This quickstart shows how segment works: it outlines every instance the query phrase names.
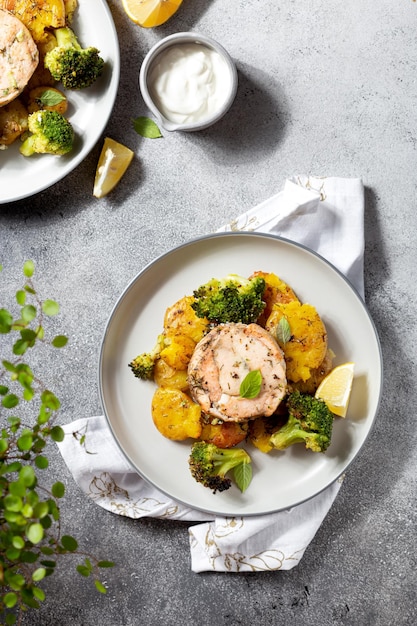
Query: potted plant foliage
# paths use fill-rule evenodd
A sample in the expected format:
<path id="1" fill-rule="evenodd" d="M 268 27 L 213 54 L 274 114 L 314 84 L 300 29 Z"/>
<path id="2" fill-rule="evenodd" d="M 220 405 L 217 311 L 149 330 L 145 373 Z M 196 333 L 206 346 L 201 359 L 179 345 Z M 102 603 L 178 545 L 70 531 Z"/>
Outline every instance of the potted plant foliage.
<path id="1" fill-rule="evenodd" d="M 64 496 L 65 486 L 58 480 L 48 487 L 44 483 L 42 474 L 48 466 L 48 443 L 63 440 L 64 430 L 56 423 L 60 402 L 56 395 L 39 379 L 29 363 L 33 351 L 46 344 L 52 348 L 63 348 L 67 342 L 67 336 L 58 335 L 48 338 L 48 318 L 59 313 L 59 305 L 53 300 L 40 298 L 33 283 L 34 263 L 28 260 L 23 267 L 23 286 L 16 291 L 16 301 L 6 308 L 0 301 L 0 413 L 1 421 L 0 444 L 0 612 L 6 625 L 19 624 L 24 610 L 37 609 L 46 598 L 41 581 L 55 572 L 59 561 L 64 555 L 73 554 L 78 556 L 77 572 L 86 577 L 92 576 L 97 591 L 105 594 L 106 590 L 99 577 L 99 570 L 114 565 L 109 561 L 101 561 L 80 551 L 76 538 L 62 533 L 59 501 Z"/>

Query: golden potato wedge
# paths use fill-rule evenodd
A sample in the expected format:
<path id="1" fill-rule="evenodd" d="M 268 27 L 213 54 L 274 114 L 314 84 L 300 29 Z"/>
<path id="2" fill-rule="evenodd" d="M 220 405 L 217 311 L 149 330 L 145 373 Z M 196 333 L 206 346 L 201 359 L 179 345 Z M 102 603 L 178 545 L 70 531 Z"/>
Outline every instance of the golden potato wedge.
<path id="1" fill-rule="evenodd" d="M 153 377 L 155 383 L 160 387 L 167 387 L 184 391 L 188 390 L 188 383 L 187 370 L 177 370 L 171 367 L 164 359 L 160 358 L 155 362 Z"/>
<path id="2" fill-rule="evenodd" d="M 0 0 L 0 8 L 7 10 L 21 20 L 29 30 L 36 43 L 42 41 L 45 36 L 45 30 L 49 28 L 57 28 L 65 26 L 65 7 L 64 0 Z"/>
<path id="3" fill-rule="evenodd" d="M 279 303 L 287 303 L 298 299 L 295 293 L 290 286 L 273 273 L 268 273 L 261 271 L 257 271 L 252 274 L 250 278 L 256 277 L 260 277 L 264 278 L 266 284 L 263 296 L 266 305 L 260 317 L 258 318 L 257 323 L 263 327 L 264 327 L 268 318 L 272 311 L 273 305 Z"/>
<path id="4" fill-rule="evenodd" d="M 54 87 L 48 86 L 40 86 L 29 91 L 27 108 L 29 113 L 32 113 L 39 110 L 46 110 L 55 111 L 63 115 L 66 113 L 68 106 L 68 102 L 64 93 Z M 47 104 L 50 100 L 51 104 Z M 54 105 L 53 102 L 57 102 Z"/>
<path id="5" fill-rule="evenodd" d="M 0 145 L 9 146 L 28 129 L 28 113 L 25 107 L 18 97 L 8 104 L 0 107 Z"/>
<path id="6" fill-rule="evenodd" d="M 293 301 L 286 304 L 275 304 L 266 323 L 266 328 L 277 340 L 284 353 L 287 369 L 287 380 L 295 382 L 309 380 L 312 371 L 320 366 L 326 356 L 327 348 L 327 334 L 325 326 L 315 308 L 310 304 Z M 288 322 L 291 336 L 285 343 L 281 340 L 279 331 L 280 321 L 283 317 Z"/>
<path id="7" fill-rule="evenodd" d="M 245 440 L 248 432 L 248 422 L 241 423 L 233 422 L 218 423 L 220 424 L 203 423 L 200 439 L 208 443 L 212 443 L 221 448 L 230 448 Z"/>
<path id="8" fill-rule="evenodd" d="M 190 304 L 194 301 L 193 296 L 185 296 L 179 300 L 173 305 L 166 310 L 164 318 L 164 329 L 167 334 L 181 334 L 191 338 L 197 344 L 207 332 L 209 325 L 208 320 L 197 317 Z"/>
<path id="9" fill-rule="evenodd" d="M 189 438 L 198 439 L 200 436 L 202 427 L 201 422 L 201 409 L 199 405 L 193 402 L 191 398 L 179 389 L 163 388 L 161 387 L 156 390 L 153 397 L 151 409 L 153 422 L 160 433 L 165 437 L 172 440 L 184 440 Z"/>
<path id="10" fill-rule="evenodd" d="M 260 417 L 250 421 L 248 431 L 248 441 L 251 443 L 262 452 L 266 453 L 270 452 L 273 448 L 272 444 L 270 444 L 270 437 L 275 432 L 285 423 L 287 417 L 284 413 L 281 415 L 277 414 L 267 417 Z"/>
<path id="11" fill-rule="evenodd" d="M 177 370 L 186 370 L 196 345 L 193 339 L 185 335 L 179 334 L 169 334 L 164 336 L 165 347 L 161 350 L 160 356 L 168 365 Z"/>

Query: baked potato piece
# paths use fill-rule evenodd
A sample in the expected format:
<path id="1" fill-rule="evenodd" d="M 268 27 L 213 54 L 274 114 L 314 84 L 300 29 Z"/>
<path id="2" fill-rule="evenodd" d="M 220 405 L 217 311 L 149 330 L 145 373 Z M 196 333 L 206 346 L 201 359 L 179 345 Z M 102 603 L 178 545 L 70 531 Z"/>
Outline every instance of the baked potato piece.
<path id="1" fill-rule="evenodd" d="M 287 367 L 287 379 L 292 382 L 307 381 L 311 376 L 313 371 L 322 364 L 327 352 L 327 334 L 325 326 L 315 308 L 310 304 L 293 301 L 286 304 L 274 304 L 272 311 L 266 323 L 266 328 L 278 342 L 283 351 Z M 280 327 L 281 320 L 286 320 L 289 326 L 290 338 L 284 342 L 281 337 Z"/>
<path id="2" fill-rule="evenodd" d="M 182 334 L 164 334 L 164 340 L 165 346 L 160 353 L 160 357 L 170 366 L 174 369 L 182 371 L 187 369 L 190 360 L 196 344 L 190 337 Z"/>
<path id="3" fill-rule="evenodd" d="M 0 107 L 0 146 L 9 146 L 28 129 L 28 113 L 25 107 L 18 97 L 8 104 Z"/>
<path id="4" fill-rule="evenodd" d="M 64 0 L 0 0 L 0 8 L 7 10 L 18 18 L 29 30 L 36 43 L 40 42 L 45 38 L 45 29 L 64 27 L 66 18 Z"/>
<path id="5" fill-rule="evenodd" d="M 283 410 L 282 414 L 276 413 L 268 417 L 260 417 L 250 421 L 248 431 L 248 441 L 251 443 L 263 453 L 268 453 L 273 449 L 273 445 L 270 442 L 271 435 L 279 429 L 285 422 L 287 418 L 287 414 Z"/>
<path id="6" fill-rule="evenodd" d="M 188 390 L 188 376 L 186 370 L 177 370 L 171 367 L 164 359 L 160 358 L 156 362 L 154 367 L 153 378 L 158 387 L 167 387 L 184 391 Z"/>
<path id="7" fill-rule="evenodd" d="M 265 327 L 266 322 L 272 310 L 274 304 L 283 303 L 287 303 L 298 299 L 295 293 L 290 286 L 273 273 L 268 273 L 261 271 L 255 271 L 249 278 L 262 277 L 265 281 L 265 288 L 263 298 L 266 304 L 265 308 L 258 319 L 257 322 L 260 326 Z"/>
<path id="8" fill-rule="evenodd" d="M 160 387 L 155 392 L 152 400 L 151 409 L 153 422 L 160 433 L 165 437 L 171 440 L 185 440 L 189 438 L 197 439 L 200 437 L 202 428 L 201 419 L 201 409 L 199 405 L 193 402 L 191 398 L 179 389 L 164 388 Z"/>
<path id="9" fill-rule="evenodd" d="M 55 111 L 63 115 L 66 113 L 68 106 L 68 102 L 64 93 L 54 87 L 48 86 L 41 86 L 33 89 L 29 92 L 27 108 L 29 113 L 41 110 L 46 110 Z M 52 104 L 55 100 L 57 104 Z M 47 103 L 51 100 L 51 104 Z"/>
<path id="10" fill-rule="evenodd" d="M 243 423 L 231 422 L 227 422 L 215 424 L 207 423 L 207 424 L 203 422 L 200 439 L 208 443 L 212 443 L 221 448 L 232 448 L 246 439 L 248 431 L 248 422 Z"/>
<path id="11" fill-rule="evenodd" d="M 330 372 L 333 368 L 334 352 L 328 347 L 325 357 L 319 367 L 311 370 L 311 376 L 305 381 L 293 382 L 289 384 L 289 393 L 296 390 L 302 393 L 306 393 L 312 395 L 314 395 L 319 385 L 322 381 Z"/>
<path id="12" fill-rule="evenodd" d="M 164 318 L 164 330 L 166 334 L 180 334 L 191 338 L 195 344 L 199 342 L 209 329 L 209 324 L 208 320 L 198 317 L 190 305 L 194 300 L 194 296 L 185 296 L 179 300 L 173 305 L 166 310 Z"/>

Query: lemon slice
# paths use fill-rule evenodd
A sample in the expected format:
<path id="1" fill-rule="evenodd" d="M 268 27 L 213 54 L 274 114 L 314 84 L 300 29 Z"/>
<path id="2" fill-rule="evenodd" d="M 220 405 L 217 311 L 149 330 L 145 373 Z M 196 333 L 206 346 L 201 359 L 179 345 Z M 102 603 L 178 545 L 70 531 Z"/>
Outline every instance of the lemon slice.
<path id="1" fill-rule="evenodd" d="M 130 19 L 137 24 L 143 27 L 150 28 L 163 24 L 177 11 L 183 0 L 122 0 L 124 9 Z"/>
<path id="2" fill-rule="evenodd" d="M 132 150 L 110 138 L 106 136 L 99 159 L 96 171 L 93 191 L 93 195 L 98 198 L 101 198 L 108 194 L 118 183 L 126 171 L 133 158 L 134 154 Z"/>
<path id="3" fill-rule="evenodd" d="M 347 362 L 334 368 L 322 381 L 316 391 L 315 397 L 324 400 L 330 410 L 336 415 L 342 417 L 346 417 L 352 387 L 354 372 L 354 362 Z"/>

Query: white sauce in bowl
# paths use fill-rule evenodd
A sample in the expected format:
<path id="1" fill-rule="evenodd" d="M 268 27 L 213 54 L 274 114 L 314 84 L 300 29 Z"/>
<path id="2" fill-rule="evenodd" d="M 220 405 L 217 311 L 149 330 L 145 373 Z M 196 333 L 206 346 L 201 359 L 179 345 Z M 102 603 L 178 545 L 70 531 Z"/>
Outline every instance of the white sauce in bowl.
<path id="1" fill-rule="evenodd" d="M 221 109 L 230 96 L 231 82 L 231 72 L 226 62 L 218 52 L 204 45 L 197 43 L 180 43 L 169 47 L 164 50 L 156 57 L 151 66 L 147 79 L 148 86 L 152 99 L 162 115 L 168 120 L 177 124 L 190 124 L 204 121 L 210 119 Z"/>

